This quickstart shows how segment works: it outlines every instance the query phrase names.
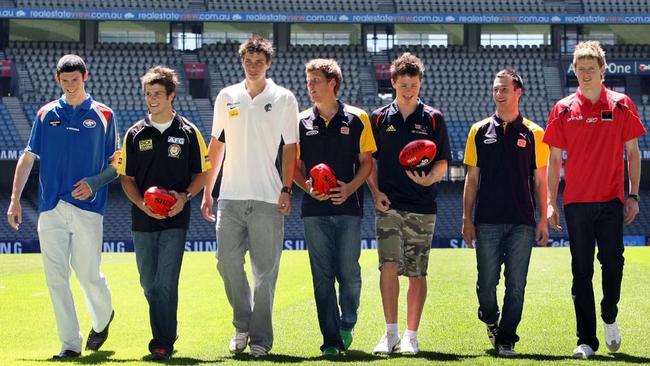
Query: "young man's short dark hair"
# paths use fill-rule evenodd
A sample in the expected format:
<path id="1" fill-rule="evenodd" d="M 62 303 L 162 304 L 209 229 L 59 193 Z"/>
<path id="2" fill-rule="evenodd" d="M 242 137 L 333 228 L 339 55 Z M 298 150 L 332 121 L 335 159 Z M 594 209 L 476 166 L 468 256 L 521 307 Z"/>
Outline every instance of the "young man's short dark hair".
<path id="1" fill-rule="evenodd" d="M 77 55 L 71 54 L 67 54 L 60 58 L 57 64 L 56 71 L 58 76 L 62 73 L 66 73 L 70 72 L 79 71 L 83 76 L 87 71 L 85 63 L 82 58 Z"/>
<path id="2" fill-rule="evenodd" d="M 523 79 L 519 73 L 514 69 L 508 68 L 507 68 L 498 72 L 495 76 L 497 78 L 508 77 L 512 80 L 515 90 L 518 89 L 522 89 L 523 92 Z"/>
<path id="3" fill-rule="evenodd" d="M 253 35 L 242 43 L 239 48 L 239 52 L 240 58 L 244 58 L 247 53 L 262 53 L 265 55 L 267 63 L 270 62 L 274 52 L 272 44 L 266 39 L 261 36 L 257 35 Z"/>
<path id="4" fill-rule="evenodd" d="M 152 68 L 148 70 L 141 78 L 141 82 L 143 89 L 146 85 L 150 85 L 159 84 L 164 86 L 166 90 L 166 95 L 168 96 L 174 92 L 179 84 L 178 78 L 175 70 L 160 65 Z"/>
<path id="5" fill-rule="evenodd" d="M 390 68 L 391 78 L 394 82 L 399 76 L 406 75 L 413 77 L 417 76 L 422 79 L 425 67 L 421 60 L 413 54 L 406 52 L 401 55 L 400 57 L 393 61 Z"/>

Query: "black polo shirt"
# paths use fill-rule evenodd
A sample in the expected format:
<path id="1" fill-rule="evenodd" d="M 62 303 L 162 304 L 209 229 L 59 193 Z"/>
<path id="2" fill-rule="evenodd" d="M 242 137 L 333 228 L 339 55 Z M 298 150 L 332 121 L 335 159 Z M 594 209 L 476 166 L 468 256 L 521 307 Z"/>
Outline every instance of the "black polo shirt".
<path id="1" fill-rule="evenodd" d="M 390 207 L 396 209 L 409 212 L 424 214 L 436 214 L 436 208 L 437 184 L 425 187 L 413 182 L 406 174 L 406 168 L 399 163 L 399 154 L 403 147 L 414 140 L 425 139 L 433 141 L 437 147 L 437 151 L 433 161 L 451 160 L 451 151 L 446 127 L 442 113 L 438 110 L 425 104 L 418 100 L 418 104 L 414 112 L 404 121 L 396 102 L 387 105 L 374 111 L 371 117 L 371 123 L 378 149 L 374 156 L 378 164 L 378 173 L 379 189 L 386 194 L 391 202 Z M 419 170 L 426 173 L 430 172 L 434 164 L 433 163 Z"/>
<path id="2" fill-rule="evenodd" d="M 535 225 L 535 211 L 534 171 L 547 165 L 549 154 L 549 148 L 542 140 L 544 131 L 541 127 L 519 115 L 512 123 L 505 123 L 495 115 L 474 124 L 470 130 L 466 146 L 464 162 L 466 165 L 478 167 L 480 171 L 480 177 L 475 218 L 475 224 L 510 224 Z"/>
<path id="3" fill-rule="evenodd" d="M 124 140 L 118 166 L 118 174 L 134 177 L 137 186 L 143 194 L 150 186 L 158 186 L 181 193 L 186 191 L 192 180 L 193 175 L 206 171 L 210 168 L 205 142 L 199 130 L 191 123 L 184 118 L 176 114 L 170 126 L 162 133 L 154 127 L 148 117 L 137 122 L 127 130 Z M 187 204 L 179 214 L 171 218 L 159 220 L 150 217 L 136 206 L 132 205 L 132 231 L 151 232 L 174 228 L 188 229 L 189 225 L 191 205 Z"/>
<path id="4" fill-rule="evenodd" d="M 339 107 L 338 111 L 328 123 L 319 113 L 315 106 L 301 113 L 299 125 L 300 142 L 299 147 L 299 157 L 303 162 L 303 167 L 306 178 L 310 169 L 317 164 L 324 163 L 334 170 L 337 179 L 349 183 L 356 175 L 360 165 L 358 155 L 363 152 L 376 152 L 376 146 L 374 141 L 368 116 L 364 110 L 344 104 L 338 101 Z M 363 212 L 363 189 L 359 189 L 353 194 L 341 205 L 334 205 L 331 200 L 323 201 L 316 200 L 306 193 L 302 202 L 302 217 L 315 216 L 348 215 L 361 216 Z"/>

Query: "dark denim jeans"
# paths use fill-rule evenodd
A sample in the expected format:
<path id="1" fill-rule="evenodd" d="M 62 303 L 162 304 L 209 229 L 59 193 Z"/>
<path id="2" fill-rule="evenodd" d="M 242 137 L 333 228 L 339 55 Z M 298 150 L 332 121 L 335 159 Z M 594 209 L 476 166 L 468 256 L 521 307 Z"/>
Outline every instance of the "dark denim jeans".
<path id="1" fill-rule="evenodd" d="M 619 301 L 624 262 L 623 225 L 623 205 L 618 199 L 607 202 L 583 203 L 569 204 L 565 206 L 565 212 L 570 242 L 570 247 L 572 258 L 572 272 L 573 276 L 572 291 L 576 316 L 578 344 L 588 344 L 595 352 L 599 347 L 599 342 L 596 335 L 596 321 L 595 304 L 592 280 L 594 271 L 593 267 L 595 247 L 595 241 L 598 246 L 598 253 L 597 257 L 602 266 L 602 284 L 603 298 L 601 302 L 601 316 L 604 322 L 610 324 L 616 321 L 618 310 L 617 305 Z"/>
<path id="2" fill-rule="evenodd" d="M 499 332 L 496 340 L 497 344 L 515 344 L 519 339 L 516 331 L 522 315 L 525 289 L 530 258 L 535 239 L 535 227 L 526 225 L 491 224 L 479 224 L 476 228 L 477 239 L 476 250 L 478 275 L 477 286 L 477 292 L 479 303 L 478 315 L 480 320 L 488 324 L 499 323 Z M 500 314 L 496 296 L 496 287 L 500 280 L 501 264 L 505 264 L 505 292 L 502 313 Z"/>
<path id="3" fill-rule="evenodd" d="M 334 346 L 342 349 L 343 345 L 340 334 L 341 329 L 349 330 L 353 329 L 356 323 L 361 289 L 361 277 L 359 261 L 361 220 L 359 216 L 328 216 L 304 217 L 304 228 L 312 272 L 314 292 L 320 328 L 323 338 L 322 351 L 325 347 Z M 339 284 L 339 302 L 338 306 L 335 285 L 335 279 Z"/>
<path id="4" fill-rule="evenodd" d="M 154 232 L 133 232 L 134 243 L 137 265 L 140 276 L 140 282 L 149 305 L 149 315 L 153 338 L 149 344 L 149 350 L 160 348 L 166 349 L 171 354 L 177 334 L 178 283 L 184 250 L 186 235 L 186 229 L 168 229 Z"/>

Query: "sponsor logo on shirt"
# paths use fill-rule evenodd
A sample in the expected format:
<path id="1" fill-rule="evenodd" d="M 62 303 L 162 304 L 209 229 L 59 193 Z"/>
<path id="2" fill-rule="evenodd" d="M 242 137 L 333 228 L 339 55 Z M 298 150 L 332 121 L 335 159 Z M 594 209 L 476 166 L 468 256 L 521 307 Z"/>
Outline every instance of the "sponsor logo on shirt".
<path id="1" fill-rule="evenodd" d="M 229 107 L 229 109 L 228 113 L 231 118 L 235 118 L 239 116 L 240 114 L 240 112 L 239 107 Z"/>
<path id="2" fill-rule="evenodd" d="M 153 143 L 152 139 L 145 139 L 147 140 L 143 140 L 139 141 L 139 150 L 142 151 L 152 150 L 153 148 Z"/>
<path id="3" fill-rule="evenodd" d="M 604 122 L 609 122 L 613 121 L 613 110 L 604 110 L 602 111 L 601 112 L 601 120 Z"/>
<path id="4" fill-rule="evenodd" d="M 168 142 L 171 143 L 180 144 L 180 145 L 184 144 L 184 138 L 175 137 L 171 136 L 168 137 Z"/>
<path id="5" fill-rule="evenodd" d="M 488 138 L 488 139 L 483 140 L 484 144 L 492 144 L 497 142 L 497 139 L 493 138 Z"/>
<path id="6" fill-rule="evenodd" d="M 168 151 L 168 156 L 171 157 L 175 158 L 179 158 L 181 151 L 181 146 L 177 144 L 173 144 L 169 146 Z"/>
<path id="7" fill-rule="evenodd" d="M 396 132 L 396 130 L 394 126 L 393 125 L 389 125 L 386 129 L 386 132 Z"/>
<path id="8" fill-rule="evenodd" d="M 584 119 L 582 115 L 571 115 L 567 120 L 567 122 L 578 121 L 582 121 Z"/>
<path id="9" fill-rule="evenodd" d="M 49 122 L 49 125 L 55 127 L 60 125 L 61 123 L 62 122 L 58 120 L 54 120 Z"/>
<path id="10" fill-rule="evenodd" d="M 91 119 L 87 119 L 82 122 L 83 126 L 87 128 L 94 128 L 96 125 L 96 121 Z"/>
<path id="11" fill-rule="evenodd" d="M 311 136 L 316 135 L 320 132 L 317 130 L 310 130 L 306 132 L 306 136 Z"/>
<path id="12" fill-rule="evenodd" d="M 598 118 L 596 117 L 590 117 L 586 119 L 586 123 L 590 124 L 592 123 L 596 123 L 598 120 Z"/>
<path id="13" fill-rule="evenodd" d="M 345 126 L 343 126 L 342 128 L 341 126 L 340 133 L 343 135 L 349 135 L 350 131 L 349 127 Z"/>
<path id="14" fill-rule="evenodd" d="M 518 139 L 517 142 L 517 146 L 521 148 L 525 148 L 526 146 L 526 140 L 524 139 Z"/>

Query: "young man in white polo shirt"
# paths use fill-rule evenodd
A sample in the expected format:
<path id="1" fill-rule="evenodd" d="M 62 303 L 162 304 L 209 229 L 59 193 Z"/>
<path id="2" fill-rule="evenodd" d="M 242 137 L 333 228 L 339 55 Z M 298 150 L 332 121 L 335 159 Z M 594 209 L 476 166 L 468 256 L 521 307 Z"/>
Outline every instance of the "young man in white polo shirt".
<path id="1" fill-rule="evenodd" d="M 277 85 L 270 79 L 266 79 L 266 71 L 270 68 L 273 49 L 271 43 L 262 37 L 254 35 L 240 46 L 239 53 L 246 78 L 244 82 L 222 89 L 215 102 L 212 135 L 208 154 L 213 165 L 204 192 L 201 208 L 204 218 L 216 222 L 218 253 L 218 270 L 223 279 L 227 297 L 233 309 L 233 322 L 235 334 L 228 347 L 232 353 L 239 353 L 245 350 L 250 341 L 250 356 L 258 357 L 268 355 L 273 343 L 272 306 L 284 236 L 283 217 L 291 212 L 291 191 L 298 138 L 298 106 L 295 96 L 288 90 Z M 213 200 L 212 193 L 221 165 L 225 149 L 228 150 L 224 164 L 216 217 L 212 212 Z M 255 290 L 251 291 L 244 268 L 244 255 L 249 250 Z M 278 173 L 275 163 L 281 140 L 284 144 L 282 151 L 282 176 Z"/>

